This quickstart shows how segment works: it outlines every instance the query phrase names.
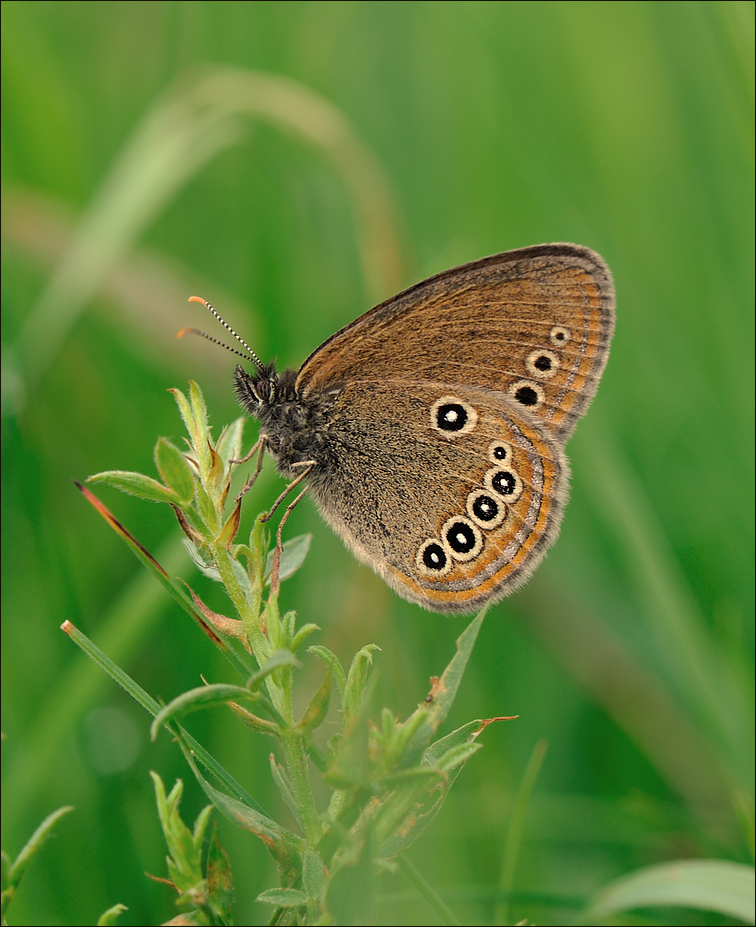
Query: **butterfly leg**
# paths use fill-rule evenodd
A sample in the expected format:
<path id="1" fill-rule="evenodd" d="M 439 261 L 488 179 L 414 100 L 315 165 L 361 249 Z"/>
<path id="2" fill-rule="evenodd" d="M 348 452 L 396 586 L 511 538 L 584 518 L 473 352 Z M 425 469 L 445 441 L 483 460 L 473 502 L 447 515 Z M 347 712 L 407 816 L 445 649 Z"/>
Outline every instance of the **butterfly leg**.
<path id="1" fill-rule="evenodd" d="M 309 487 L 305 487 L 299 494 L 292 503 L 288 505 L 281 519 L 277 530 L 276 539 L 276 543 L 271 574 L 270 586 L 272 595 L 277 597 L 280 585 L 280 560 L 282 552 L 282 532 L 284 525 L 292 511 L 307 492 Z M 304 478 L 306 473 L 296 480 Z M 295 484 L 293 482 L 289 488 Z"/>
<path id="2" fill-rule="evenodd" d="M 279 578 L 280 558 L 282 550 L 282 529 L 291 512 L 306 493 L 308 487 L 304 488 L 292 503 L 288 505 L 280 521 L 276 537 L 276 545 L 271 576 L 271 590 L 273 594 L 277 595 L 280 583 Z M 292 481 L 279 496 L 269 511 L 260 517 L 261 523 L 269 520 L 285 497 L 310 473 L 314 465 L 314 461 L 304 461 L 294 466 L 304 466 L 303 472 Z"/>
<path id="3" fill-rule="evenodd" d="M 298 467 L 305 467 L 304 471 L 291 482 L 286 487 L 276 500 L 268 512 L 259 517 L 261 522 L 267 522 L 273 515 L 280 504 L 299 483 L 306 478 L 313 468 L 315 461 L 303 461 L 292 465 Z M 301 493 L 297 500 L 301 497 Z"/>
<path id="4" fill-rule="evenodd" d="M 264 455 L 268 440 L 267 435 L 261 434 L 249 453 L 244 458 L 237 460 L 230 460 L 228 463 L 236 465 L 244 463 L 251 459 L 258 452 L 258 460 L 254 472 L 247 479 L 243 487 L 235 499 L 235 504 L 238 504 L 245 494 L 252 488 L 260 473 L 263 465 Z"/>
<path id="5" fill-rule="evenodd" d="M 264 450 L 268 440 L 268 436 L 262 432 L 250 451 L 241 459 L 233 459 L 229 461 L 229 464 L 237 465 L 245 463 L 251 459 L 259 450 Z M 261 466 L 261 463 L 258 467 L 258 470 Z"/>

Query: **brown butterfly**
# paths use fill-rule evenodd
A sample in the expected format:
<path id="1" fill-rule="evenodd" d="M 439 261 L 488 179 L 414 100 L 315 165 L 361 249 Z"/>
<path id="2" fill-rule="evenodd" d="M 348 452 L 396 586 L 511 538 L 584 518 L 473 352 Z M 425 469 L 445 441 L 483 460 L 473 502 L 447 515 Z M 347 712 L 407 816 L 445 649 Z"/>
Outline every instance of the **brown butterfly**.
<path id="1" fill-rule="evenodd" d="M 250 351 L 258 369 L 253 376 L 237 366 L 234 387 L 243 409 L 260 420 L 264 445 L 285 477 L 305 477 L 321 514 L 358 558 L 369 565 L 403 598 L 438 612 L 469 612 L 509 594 L 527 580 L 557 537 L 567 496 L 569 469 L 563 447 L 595 394 L 607 359 L 615 322 L 615 295 L 610 271 L 598 253 L 574 244 L 550 244 L 510 251 L 468 263 L 436 275 L 383 302 L 329 338 L 296 370 L 276 371 L 274 364 L 265 365 Z"/>

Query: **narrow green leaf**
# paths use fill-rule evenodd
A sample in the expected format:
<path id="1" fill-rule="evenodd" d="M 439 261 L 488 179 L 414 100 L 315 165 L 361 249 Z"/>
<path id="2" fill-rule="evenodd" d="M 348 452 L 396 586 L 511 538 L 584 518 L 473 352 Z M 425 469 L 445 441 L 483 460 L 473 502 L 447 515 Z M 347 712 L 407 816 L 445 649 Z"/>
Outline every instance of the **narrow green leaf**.
<path id="1" fill-rule="evenodd" d="M 208 625 L 201 611 L 182 587 L 172 579 L 150 553 L 138 541 L 87 488 L 75 483 L 87 500 L 119 535 L 123 538 L 138 559 L 159 581 L 184 610 L 190 615 L 203 631 L 224 654 L 231 664 L 243 678 L 248 678 L 249 672 L 244 655 L 238 653 Z M 64 625 L 64 630 L 73 625 Z"/>
<path id="2" fill-rule="evenodd" d="M 227 684 L 215 684 L 206 686 L 201 686 L 183 693 L 160 710 L 152 723 L 150 731 L 152 740 L 155 740 L 160 727 L 191 713 L 231 701 L 238 701 L 247 700 L 254 697 L 250 691 L 244 687 Z"/>
<path id="3" fill-rule="evenodd" d="M 188 538 L 184 537 L 181 542 L 190 558 L 199 571 L 204 575 L 217 582 L 222 582 L 220 575 L 217 568 L 206 562 L 194 544 Z"/>
<path id="4" fill-rule="evenodd" d="M 297 659 L 291 651 L 285 648 L 281 648 L 273 652 L 263 665 L 258 672 L 254 673 L 247 681 L 247 689 L 252 692 L 259 688 L 265 678 L 277 669 L 283 666 L 292 666 L 298 668 L 302 665 Z"/>
<path id="5" fill-rule="evenodd" d="M 307 648 L 307 652 L 316 656 L 325 662 L 331 669 L 341 697 L 343 705 L 344 694 L 346 686 L 346 675 L 340 662 L 337 656 L 327 648 L 321 645 L 313 645 Z"/>
<path id="6" fill-rule="evenodd" d="M 432 780 L 432 784 L 421 793 L 422 797 L 418 802 L 419 806 L 403 820 L 401 827 L 395 829 L 391 836 L 385 839 L 380 848 L 380 855 L 382 859 L 393 860 L 416 842 L 439 812 L 451 788 L 462 771 L 464 764 L 459 764 L 448 773 L 444 780 L 439 781 L 436 775 Z"/>
<path id="7" fill-rule="evenodd" d="M 607 918 L 621 911 L 664 905 L 681 906 L 713 911 L 739 919 L 753 925 L 756 914 L 753 867 L 723 860 L 682 860 L 641 869 L 611 883 L 595 896 L 585 916 L 588 920 L 597 923 L 605 923 Z"/>
<path id="8" fill-rule="evenodd" d="M 505 900 L 497 906 L 496 923 L 508 923 L 510 919 L 509 901 L 514 885 L 514 876 L 524 828 L 525 817 L 530 797 L 542 765 L 548 745 L 547 740 L 539 740 L 534 747 L 525 770 L 510 814 L 500 873 L 499 887 Z"/>
<path id="9" fill-rule="evenodd" d="M 472 621 L 456 641 L 457 651 L 440 678 L 433 687 L 431 700 L 423 703 L 417 710 L 427 712 L 427 718 L 410 742 L 403 758 L 403 766 L 411 765 L 427 747 L 434 733 L 445 719 L 455 698 L 485 614 L 485 608 Z"/>
<path id="10" fill-rule="evenodd" d="M 234 900 L 234 892 L 233 877 L 228 856 L 221 843 L 218 833 L 217 822 L 214 822 L 213 830 L 208 847 L 206 871 L 206 878 L 209 900 L 211 907 L 222 924 L 232 924 L 231 915 L 231 910 Z"/>
<path id="11" fill-rule="evenodd" d="M 212 803 L 224 816 L 263 839 L 273 856 L 281 862 L 292 864 L 299 859 L 299 854 L 304 846 L 302 839 L 278 824 L 271 818 L 242 790 L 242 800 L 238 800 L 214 788 L 200 771 L 195 761 L 193 749 L 189 749 L 180 741 L 183 753 L 199 784 Z"/>
<path id="12" fill-rule="evenodd" d="M 2 894 L 1 915 L 3 924 L 9 906 L 21 881 L 39 852 L 51 834 L 52 828 L 62 817 L 74 810 L 73 806 L 63 806 L 50 814 L 39 825 L 8 869 L 6 877 L 7 883 L 4 887 Z"/>
<path id="13" fill-rule="evenodd" d="M 155 772 L 151 771 L 160 823 L 169 853 L 167 860 L 170 878 L 180 892 L 187 892 L 194 888 L 202 881 L 201 854 L 192 834 L 180 816 L 179 808 L 183 792 L 183 783 L 178 779 L 167 797 L 161 777 Z M 205 827 L 207 818 L 205 813 Z"/>
<path id="14" fill-rule="evenodd" d="M 459 927 L 460 922 L 439 896 L 438 892 L 432 887 L 407 857 L 403 854 L 397 860 L 399 867 L 406 876 L 435 910 L 440 917 L 443 924 L 449 927 Z"/>
<path id="15" fill-rule="evenodd" d="M 296 629 L 296 612 L 290 609 L 281 619 L 280 625 L 281 645 L 291 650 L 290 642 L 294 639 Z"/>
<path id="16" fill-rule="evenodd" d="M 301 734 L 308 734 L 315 730 L 325 719 L 329 708 L 332 675 L 329 669 L 321 685 L 314 695 L 308 707 L 302 717 L 296 724 L 297 731 Z"/>
<path id="17" fill-rule="evenodd" d="M 203 559 L 202 554 L 188 538 L 183 538 L 182 543 L 192 561 L 200 572 L 215 582 L 222 583 L 223 580 L 217 568 Z M 252 594 L 252 587 L 248 571 L 239 561 L 232 556 L 228 561 L 233 571 L 234 575 L 246 598 L 250 601 Z M 233 549 L 238 553 L 238 546 Z"/>
<path id="18" fill-rule="evenodd" d="M 224 463 L 224 467 L 228 467 L 230 460 L 238 460 L 242 456 L 242 451 L 243 431 L 245 423 L 248 420 L 246 416 L 241 416 L 233 422 L 224 427 L 218 440 L 216 448 Z"/>
<path id="19" fill-rule="evenodd" d="M 469 743 L 485 726 L 484 722 L 477 720 L 473 720 L 430 745 L 423 755 L 422 763 L 438 767 L 443 756 L 452 748 L 460 745 Z"/>
<path id="20" fill-rule="evenodd" d="M 85 635 L 69 622 L 64 622 L 61 628 L 94 662 L 118 684 L 150 714 L 155 717 L 163 707 L 106 655 Z M 241 802 L 256 810 L 260 814 L 265 816 L 265 811 L 246 791 L 196 739 L 179 726 L 178 731 L 178 743 L 195 771 L 194 758 L 198 760 Z M 170 733 L 176 736 L 176 731 L 169 728 Z"/>
<path id="21" fill-rule="evenodd" d="M 241 721 L 254 731 L 278 738 L 281 733 L 281 729 L 279 725 L 273 721 L 262 718 L 235 702 L 230 702 L 229 706 Z"/>
<path id="22" fill-rule="evenodd" d="M 424 724 L 429 714 L 421 705 L 403 724 L 397 724 L 391 711 L 384 708 L 383 713 L 383 726 L 385 741 L 385 762 L 391 767 L 406 768 L 407 764 L 402 761 L 406 752 L 407 746 L 413 739 L 416 733 Z"/>
<path id="23" fill-rule="evenodd" d="M 466 762 L 472 755 L 482 749 L 483 744 L 477 743 L 458 744 L 450 749 L 440 758 L 436 766 L 442 773 L 447 773 Z"/>
<path id="24" fill-rule="evenodd" d="M 213 788 L 195 767 L 195 773 L 202 788 L 219 811 L 232 821 L 261 838 L 277 861 L 293 870 L 300 867 L 300 856 L 305 847 L 304 840 L 264 815 Z"/>
<path id="25" fill-rule="evenodd" d="M 278 907 L 297 907 L 306 905 L 307 901 L 307 895 L 301 891 L 293 889 L 270 889 L 260 894 L 256 899 L 257 902 L 272 905 Z"/>
<path id="26" fill-rule="evenodd" d="M 119 903 L 106 910 L 100 917 L 97 922 L 98 927 L 109 927 L 116 924 L 117 920 L 121 913 L 128 911 L 128 907 Z"/>
<path id="27" fill-rule="evenodd" d="M 194 448 L 198 455 L 198 461 L 203 478 L 206 479 L 212 467 L 212 462 L 210 448 L 210 436 L 208 426 L 207 410 L 202 392 L 198 384 L 194 380 L 189 380 L 189 398 L 191 406 L 193 429 L 190 433 L 194 444 Z"/>
<path id="28" fill-rule="evenodd" d="M 193 843 L 196 848 L 200 850 L 204 841 L 205 836 L 205 832 L 210 821 L 213 809 L 212 805 L 208 805 L 201 811 L 197 817 L 192 834 Z"/>
<path id="29" fill-rule="evenodd" d="M 273 779 L 279 790 L 285 803 L 294 816 L 300 826 L 302 826 L 299 809 L 290 780 L 284 768 L 276 762 L 274 755 L 271 753 L 269 758 Z"/>
<path id="30" fill-rule="evenodd" d="M 380 854 L 383 859 L 394 859 L 418 839 L 439 812 L 451 788 L 462 770 L 467 759 L 482 746 L 473 742 L 474 737 L 486 726 L 486 722 L 475 720 L 436 742 L 426 750 L 420 768 L 414 767 L 403 771 L 404 776 L 415 777 L 424 769 L 433 775 L 427 787 L 418 791 L 413 799 L 414 806 L 402 823 L 381 845 Z M 400 775 L 390 777 L 391 781 L 400 781 Z M 440 781 L 439 774 L 444 775 Z"/>
<path id="31" fill-rule="evenodd" d="M 179 449 L 164 437 L 160 437 L 156 444 L 154 453 L 156 465 L 161 478 L 168 487 L 175 492 L 182 506 L 186 505 L 192 501 L 194 494 L 194 479 L 192 471 L 184 456 Z"/>
<path id="32" fill-rule="evenodd" d="M 344 729 L 345 735 L 349 730 L 358 716 L 363 702 L 368 676 L 369 667 L 372 663 L 372 652 L 380 649 L 376 644 L 368 644 L 360 649 L 354 656 L 348 673 L 343 696 L 344 718 Z"/>
<path id="33" fill-rule="evenodd" d="M 319 626 L 313 623 L 307 623 L 300 628 L 292 638 L 289 648 L 294 653 L 313 632 L 321 630 Z"/>
<path id="34" fill-rule="evenodd" d="M 104 471 L 86 478 L 88 483 L 103 483 L 126 493 L 148 501 L 163 502 L 178 505 L 184 504 L 176 492 L 150 477 L 136 472 L 114 470 L 112 471 Z"/>
<path id="35" fill-rule="evenodd" d="M 179 409 L 180 414 L 188 433 L 192 438 L 195 432 L 190 404 L 186 396 L 181 391 L 176 388 L 172 388 L 168 390 L 173 396 Z"/>

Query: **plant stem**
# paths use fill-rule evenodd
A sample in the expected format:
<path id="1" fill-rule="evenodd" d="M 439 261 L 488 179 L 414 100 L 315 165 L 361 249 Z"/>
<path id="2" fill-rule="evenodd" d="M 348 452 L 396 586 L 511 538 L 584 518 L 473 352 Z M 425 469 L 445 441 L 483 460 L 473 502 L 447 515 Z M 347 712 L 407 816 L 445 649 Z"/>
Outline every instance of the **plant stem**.
<path id="1" fill-rule="evenodd" d="M 459 927 L 460 922 L 440 897 L 436 891 L 425 879 L 422 875 L 403 853 L 396 860 L 399 867 L 404 874 L 413 884 L 438 914 L 444 924 L 453 927 Z"/>
<path id="2" fill-rule="evenodd" d="M 308 759 L 302 736 L 290 730 L 282 732 L 281 739 L 288 774 L 295 796 L 303 829 L 309 846 L 315 847 L 323 835 L 323 830 L 320 818 L 314 798 L 308 765 Z"/>
<path id="3" fill-rule="evenodd" d="M 211 547 L 210 552 L 214 564 L 217 568 L 227 592 L 233 603 L 243 623 L 249 642 L 258 665 L 262 666 L 270 655 L 270 645 L 260 626 L 260 615 L 253 613 L 231 567 L 228 551 L 221 547 Z"/>

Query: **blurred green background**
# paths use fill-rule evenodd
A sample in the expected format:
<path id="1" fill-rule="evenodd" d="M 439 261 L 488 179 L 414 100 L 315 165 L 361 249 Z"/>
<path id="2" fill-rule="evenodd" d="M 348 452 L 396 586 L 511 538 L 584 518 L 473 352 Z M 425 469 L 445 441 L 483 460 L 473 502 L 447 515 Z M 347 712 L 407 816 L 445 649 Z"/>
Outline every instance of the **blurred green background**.
<path id="1" fill-rule="evenodd" d="M 752 861 L 735 806 L 749 806 L 753 773 L 753 3 L 381 2 L 4 2 L 2 6 L 3 384 L 3 849 L 15 855 L 44 815 L 62 804 L 76 805 L 27 877 L 11 911 L 11 923 L 91 923 L 115 901 L 129 905 L 123 924 L 159 923 L 176 913 L 170 890 L 144 877 L 166 871 L 148 769 L 185 780 L 184 817 L 193 820 L 204 799 L 168 736 L 148 743 L 148 718 L 57 629 L 66 618 L 90 635 L 153 695 L 167 700 L 201 681 L 231 681 L 227 666 L 75 490 L 71 481 L 108 468 L 155 473 L 151 452 L 158 434 L 180 440 L 182 428 L 168 388 L 199 380 L 216 428 L 238 416 L 231 388 L 234 357 L 198 339 L 174 340 L 179 327 L 218 328 L 188 296 L 196 292 L 213 302 L 263 358 L 297 366 L 327 336 L 394 291 L 447 267 L 494 252 L 549 241 L 576 241 L 600 251 L 614 272 L 618 301 L 617 335 L 598 397 L 569 445 L 573 491 L 559 541 L 527 588 L 490 611 L 447 731 L 472 718 L 519 714 L 519 720 L 489 727 L 437 819 L 409 856 L 464 923 L 575 923 L 587 898 L 610 880 L 644 865 L 686 857 Z M 466 621 L 435 616 L 401 601 L 349 555 L 308 504 L 297 508 L 286 530 L 315 533 L 312 552 L 299 574 L 284 586 L 282 606 L 323 627 L 318 639 L 347 661 L 361 644 L 378 643 L 379 699 L 405 718 L 449 659 Z M 267 743 L 218 710 L 190 718 L 189 728 L 266 807 L 289 821 L 270 779 Z M 227 610 L 214 587 L 188 567 L 171 510 L 100 488 L 103 502 L 174 574 L 181 571 L 215 609 Z M 277 878 L 262 843 L 220 821 L 237 882 L 236 923 L 264 923 L 271 911 L 253 900 Z M 536 743 L 550 744 L 528 810 L 509 910 L 497 894 L 512 799 Z M 435 923 L 435 916 L 400 874 L 382 879 L 379 923 Z M 626 923 L 729 923 L 720 916 L 670 909 L 633 916 Z M 269 464 L 246 520 L 282 487 Z M 323 673 L 310 660 L 302 674 L 303 698 Z"/>

